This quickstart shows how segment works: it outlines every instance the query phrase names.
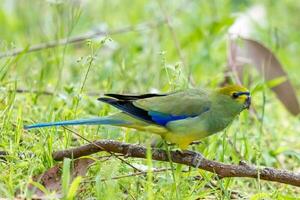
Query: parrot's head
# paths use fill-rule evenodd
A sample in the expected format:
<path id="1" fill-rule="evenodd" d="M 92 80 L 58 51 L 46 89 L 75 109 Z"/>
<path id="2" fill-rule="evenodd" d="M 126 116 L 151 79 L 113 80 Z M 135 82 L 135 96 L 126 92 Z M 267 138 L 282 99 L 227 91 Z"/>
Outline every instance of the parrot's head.
<path id="1" fill-rule="evenodd" d="M 243 109 L 244 108 L 250 109 L 249 108 L 251 104 L 251 98 L 250 93 L 248 89 L 240 85 L 228 85 L 226 86 L 219 89 L 218 88 L 218 92 L 224 95 L 228 96 L 233 100 L 243 105 Z"/>

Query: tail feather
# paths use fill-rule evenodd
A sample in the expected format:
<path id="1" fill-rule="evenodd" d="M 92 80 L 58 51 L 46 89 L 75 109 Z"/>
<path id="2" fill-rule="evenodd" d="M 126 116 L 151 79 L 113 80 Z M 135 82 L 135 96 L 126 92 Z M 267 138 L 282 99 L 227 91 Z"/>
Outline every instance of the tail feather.
<path id="1" fill-rule="evenodd" d="M 75 120 L 61 121 L 55 122 L 51 122 L 41 123 L 30 125 L 24 126 L 24 129 L 26 129 L 41 128 L 46 127 L 60 126 L 71 125 L 101 125 L 99 124 L 106 125 L 121 125 L 129 123 L 125 121 L 120 119 L 114 119 L 111 117 L 99 117 L 97 118 L 83 119 Z"/>

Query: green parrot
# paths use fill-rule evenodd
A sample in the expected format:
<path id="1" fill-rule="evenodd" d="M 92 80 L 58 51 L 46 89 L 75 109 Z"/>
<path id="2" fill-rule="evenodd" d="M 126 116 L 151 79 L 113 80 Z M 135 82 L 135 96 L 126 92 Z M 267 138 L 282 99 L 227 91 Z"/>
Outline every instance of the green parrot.
<path id="1" fill-rule="evenodd" d="M 203 138 L 218 132 L 227 127 L 240 112 L 249 107 L 251 103 L 251 99 L 249 90 L 242 86 L 238 85 L 229 85 L 224 87 L 213 90 L 195 89 L 189 89 L 166 94 L 152 94 L 132 95 L 110 94 L 105 94 L 105 97 L 98 98 L 98 100 L 118 108 L 121 112 L 107 116 L 95 118 L 42 123 L 25 126 L 24 128 L 28 129 L 54 126 L 77 125 L 109 125 L 132 128 L 160 135 L 165 140 L 178 145 L 180 149 L 185 150 L 188 146 L 192 142 Z"/>

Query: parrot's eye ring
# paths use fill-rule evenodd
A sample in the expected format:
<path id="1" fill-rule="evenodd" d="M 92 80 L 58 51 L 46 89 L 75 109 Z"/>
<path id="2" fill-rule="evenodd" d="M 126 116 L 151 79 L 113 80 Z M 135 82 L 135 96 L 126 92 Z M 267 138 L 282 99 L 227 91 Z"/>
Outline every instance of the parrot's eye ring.
<path id="1" fill-rule="evenodd" d="M 232 95 L 232 99 L 233 98 L 235 99 L 239 97 L 239 94 L 237 93 L 233 93 Z"/>

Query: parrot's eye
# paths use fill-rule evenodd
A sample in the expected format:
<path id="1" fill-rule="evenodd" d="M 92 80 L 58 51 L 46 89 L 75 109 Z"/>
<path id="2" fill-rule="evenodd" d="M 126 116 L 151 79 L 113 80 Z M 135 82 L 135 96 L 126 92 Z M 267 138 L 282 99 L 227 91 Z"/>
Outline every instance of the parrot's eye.
<path id="1" fill-rule="evenodd" d="M 233 93 L 232 95 L 232 99 L 233 98 L 235 99 L 239 97 L 239 94 L 237 93 Z"/>

